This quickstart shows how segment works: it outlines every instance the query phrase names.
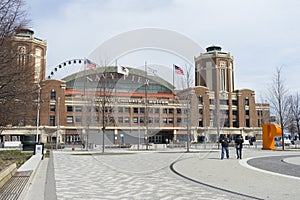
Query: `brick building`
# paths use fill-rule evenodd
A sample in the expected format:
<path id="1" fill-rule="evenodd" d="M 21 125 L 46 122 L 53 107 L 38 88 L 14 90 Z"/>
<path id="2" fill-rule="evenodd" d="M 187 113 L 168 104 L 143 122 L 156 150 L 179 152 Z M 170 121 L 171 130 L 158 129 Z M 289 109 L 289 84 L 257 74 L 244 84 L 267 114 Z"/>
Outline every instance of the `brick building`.
<path id="1" fill-rule="evenodd" d="M 36 74 L 33 78 L 35 84 L 39 84 L 41 88 L 39 97 L 40 109 L 39 125 L 36 130 L 36 124 L 25 124 L 21 126 L 6 127 L 1 136 L 6 136 L 6 140 L 10 140 L 14 136 L 18 137 L 26 134 L 39 135 L 39 140 L 48 143 L 56 143 L 57 137 L 60 144 L 72 144 L 77 143 L 87 145 L 101 144 L 104 140 L 106 145 L 129 144 L 183 142 L 187 140 L 187 132 L 191 133 L 191 141 L 202 141 L 205 136 L 207 142 L 215 142 L 219 134 L 229 134 L 233 135 L 241 133 L 245 136 L 261 136 L 261 130 L 260 125 L 269 121 L 269 104 L 256 104 L 255 99 L 255 92 L 248 89 L 235 90 L 234 83 L 233 58 L 230 53 L 221 52 L 221 47 L 215 46 L 208 47 L 206 52 L 195 58 L 195 87 L 175 92 L 173 85 L 157 76 L 148 75 L 142 70 L 128 67 L 126 74 L 120 73 L 117 66 L 97 67 L 96 70 L 85 67 L 83 71 L 69 75 L 61 80 L 45 79 L 45 65 L 46 43 L 33 37 L 30 33 L 27 42 L 34 45 L 39 50 L 35 50 L 35 67 L 31 68 Z M 57 71 L 71 63 L 77 63 L 87 66 L 86 59 L 75 59 L 64 62 L 53 70 Z M 38 112 L 33 111 L 32 122 L 36 117 Z"/>

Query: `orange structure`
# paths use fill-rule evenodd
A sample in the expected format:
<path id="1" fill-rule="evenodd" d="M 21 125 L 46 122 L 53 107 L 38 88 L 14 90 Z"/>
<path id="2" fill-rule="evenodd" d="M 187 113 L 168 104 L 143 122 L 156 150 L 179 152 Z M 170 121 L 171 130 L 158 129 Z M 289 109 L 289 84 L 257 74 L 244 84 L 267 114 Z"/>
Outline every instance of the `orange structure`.
<path id="1" fill-rule="evenodd" d="M 263 134 L 262 132 L 263 145 L 262 149 L 267 150 L 275 150 L 274 143 L 274 137 L 278 137 L 282 136 L 282 130 L 280 125 L 278 124 L 262 124 L 262 128 Z"/>

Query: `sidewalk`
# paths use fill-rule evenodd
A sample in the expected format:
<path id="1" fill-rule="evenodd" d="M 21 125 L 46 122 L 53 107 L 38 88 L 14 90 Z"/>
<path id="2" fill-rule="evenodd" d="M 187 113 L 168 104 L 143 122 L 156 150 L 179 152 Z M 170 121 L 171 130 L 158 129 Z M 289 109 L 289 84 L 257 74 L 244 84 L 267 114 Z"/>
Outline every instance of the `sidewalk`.
<path id="1" fill-rule="evenodd" d="M 247 161 L 253 157 L 268 156 L 266 157 L 284 155 L 299 155 L 295 157 L 284 159 L 287 165 L 292 165 L 295 170 L 300 170 L 300 151 L 264 151 L 256 149 L 249 149 L 245 148 L 243 154 L 244 152 L 244 160 L 236 160 L 234 149 L 230 151 L 231 158 L 222 160 L 220 158 L 220 153 L 211 154 L 207 154 L 207 157 L 195 157 L 179 161 L 173 165 L 174 170 L 186 178 L 191 179 L 198 183 L 215 187 L 226 191 L 227 190 L 235 193 L 239 193 L 247 196 L 246 199 L 270 199 L 300 199 L 300 194 L 299 190 L 300 184 L 300 177 L 294 177 L 282 176 L 273 172 L 269 173 L 255 168 L 248 165 Z M 267 167 L 270 167 L 265 158 L 256 160 Z"/>
<path id="2" fill-rule="evenodd" d="M 189 179 L 198 184 L 218 189 L 227 192 L 240 195 L 242 199 L 292 199 L 299 199 L 300 195 L 299 189 L 300 185 L 300 174 L 297 178 L 284 175 L 279 175 L 274 172 L 267 172 L 248 165 L 247 161 L 255 162 L 259 162 L 260 166 L 267 167 L 278 168 L 282 169 L 283 164 L 292 168 L 296 172 L 300 172 L 300 151 L 263 151 L 259 149 L 247 148 L 243 148 L 243 160 L 236 160 L 235 155 L 234 148 L 230 148 L 230 154 L 231 158 L 220 160 L 220 151 L 198 151 L 173 164 L 173 170 L 186 179 Z M 57 199 L 55 181 L 56 183 L 53 165 L 53 159 L 47 159 L 42 160 L 33 180 L 27 192 L 26 200 L 53 200 Z M 288 156 L 293 155 L 296 157 L 287 157 L 278 162 L 281 166 L 269 162 L 268 158 L 272 158 L 275 156 Z M 116 179 L 121 178 L 108 175 L 112 178 Z M 256 158 L 261 157 L 260 160 Z M 209 200 L 211 197 L 207 197 Z"/>

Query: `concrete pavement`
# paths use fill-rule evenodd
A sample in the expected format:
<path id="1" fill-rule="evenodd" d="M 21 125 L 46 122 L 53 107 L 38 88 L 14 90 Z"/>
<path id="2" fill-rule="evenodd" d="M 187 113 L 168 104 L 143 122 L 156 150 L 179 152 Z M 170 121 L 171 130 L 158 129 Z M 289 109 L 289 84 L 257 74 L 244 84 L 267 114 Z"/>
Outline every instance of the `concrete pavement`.
<path id="1" fill-rule="evenodd" d="M 102 199 L 218 199 L 299 199 L 300 195 L 298 191 L 300 180 L 296 173 L 300 171 L 300 151 L 263 151 L 259 149 L 247 148 L 243 149 L 244 157 L 243 161 L 235 159 L 235 153 L 233 147 L 230 151 L 231 159 L 220 160 L 220 151 L 198 150 L 193 153 L 182 153 L 184 150 L 168 150 L 162 152 L 130 151 L 107 152 L 105 155 L 95 152 L 91 155 L 83 155 L 90 152 L 67 152 L 61 151 L 53 152 L 53 163 L 49 164 L 50 160 L 44 159 L 40 165 L 32 184 L 28 191 L 26 199 Z M 294 169 L 295 175 L 279 175 L 275 170 L 285 168 Z M 276 169 L 271 173 L 269 169 Z M 258 162 L 259 166 L 255 166 Z"/>

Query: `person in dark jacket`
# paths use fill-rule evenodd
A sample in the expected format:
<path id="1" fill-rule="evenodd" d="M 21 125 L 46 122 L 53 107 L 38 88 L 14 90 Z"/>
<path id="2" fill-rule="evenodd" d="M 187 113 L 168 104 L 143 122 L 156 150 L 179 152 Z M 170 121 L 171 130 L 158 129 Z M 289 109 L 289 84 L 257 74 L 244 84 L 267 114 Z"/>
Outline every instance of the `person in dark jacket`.
<path id="1" fill-rule="evenodd" d="M 242 135 L 238 135 L 238 136 L 235 141 L 236 151 L 237 155 L 237 159 L 242 159 L 242 153 L 243 143 L 244 141 Z"/>
<path id="2" fill-rule="evenodd" d="M 227 159 L 229 159 L 229 146 L 230 140 L 227 136 L 226 134 L 218 141 L 220 142 L 222 147 L 221 158 L 222 160 L 224 157 L 225 152 L 226 154 Z"/>

